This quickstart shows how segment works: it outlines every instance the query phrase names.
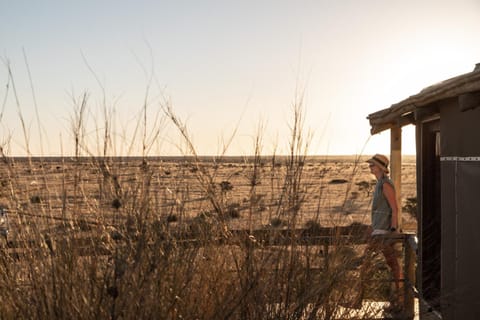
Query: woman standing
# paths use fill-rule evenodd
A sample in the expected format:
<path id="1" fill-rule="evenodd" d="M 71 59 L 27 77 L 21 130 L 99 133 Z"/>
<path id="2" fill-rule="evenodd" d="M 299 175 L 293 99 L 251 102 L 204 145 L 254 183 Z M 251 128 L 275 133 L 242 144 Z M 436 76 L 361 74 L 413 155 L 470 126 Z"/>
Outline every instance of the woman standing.
<path id="1" fill-rule="evenodd" d="M 397 232 L 398 228 L 398 206 L 394 187 L 393 183 L 388 176 L 389 170 L 388 171 L 389 159 L 385 156 L 380 154 L 376 154 L 368 160 L 370 171 L 376 177 L 377 181 L 373 195 L 371 215 L 371 223 L 372 231 L 370 244 L 367 251 L 381 251 L 385 258 L 386 262 L 390 268 L 395 285 L 395 293 L 392 300 L 392 309 L 398 307 L 394 304 L 399 301 L 401 274 L 401 270 L 397 253 L 394 247 L 395 243 L 388 236 L 392 233 Z"/>

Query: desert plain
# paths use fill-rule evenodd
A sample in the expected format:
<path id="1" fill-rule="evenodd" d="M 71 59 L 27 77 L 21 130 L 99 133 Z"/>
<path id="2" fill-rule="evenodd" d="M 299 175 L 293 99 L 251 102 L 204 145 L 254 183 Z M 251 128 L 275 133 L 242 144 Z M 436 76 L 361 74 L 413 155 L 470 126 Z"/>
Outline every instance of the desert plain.
<path id="1" fill-rule="evenodd" d="M 124 223 L 131 209 L 138 210 L 139 197 L 148 198 L 149 208 L 146 214 L 151 221 L 166 221 L 173 224 L 189 221 L 200 215 L 221 210 L 226 217 L 226 226 L 234 229 L 267 227 L 273 223 L 280 223 L 289 209 L 285 209 L 294 193 L 296 226 L 300 228 L 309 221 L 314 221 L 322 226 L 342 226 L 354 223 L 369 224 L 371 199 L 375 178 L 370 172 L 363 156 L 308 156 L 289 170 L 289 157 L 203 157 L 195 160 L 190 157 L 151 157 L 147 158 L 127 157 L 101 158 L 6 158 L 0 168 L 1 184 L 0 202 L 8 211 L 11 238 L 15 236 L 16 230 L 24 224 L 35 225 L 41 229 L 53 228 L 60 222 L 70 221 L 96 222 L 100 219 L 111 224 Z M 413 202 L 416 196 L 416 173 L 414 156 L 404 156 L 402 162 L 402 227 L 404 231 L 416 232 L 416 220 L 406 205 Z"/>

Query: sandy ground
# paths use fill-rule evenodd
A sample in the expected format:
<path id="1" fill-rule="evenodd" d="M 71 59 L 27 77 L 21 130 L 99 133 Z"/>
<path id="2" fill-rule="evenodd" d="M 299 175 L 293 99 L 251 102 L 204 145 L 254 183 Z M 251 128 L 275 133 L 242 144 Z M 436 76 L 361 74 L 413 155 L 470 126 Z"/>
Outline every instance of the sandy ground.
<path id="1" fill-rule="evenodd" d="M 138 158 L 116 158 L 103 162 L 93 159 L 62 159 L 58 158 L 10 159 L 0 165 L 0 202 L 8 208 L 11 228 L 18 224 L 47 219 L 49 225 L 66 218 L 97 219 L 99 215 L 107 219 L 112 219 L 133 208 L 135 199 L 148 195 L 151 206 L 156 210 L 149 215 L 159 220 L 174 216 L 176 220 L 187 219 L 212 211 L 212 204 L 205 192 L 207 181 L 211 181 L 216 201 L 234 218 L 229 220 L 230 228 L 262 227 L 270 224 L 275 217 L 283 218 L 290 211 L 287 207 L 292 194 L 296 194 L 298 227 L 313 219 L 323 226 L 348 225 L 354 223 L 370 224 L 371 195 L 375 181 L 363 159 L 359 160 L 355 157 L 310 157 L 304 162 L 294 187 L 287 183 L 287 158 L 263 158 L 255 164 L 252 158 L 233 157 L 219 160 L 205 159 L 198 166 L 189 158 L 150 158 L 145 162 Z M 415 157 L 405 157 L 402 166 L 402 206 L 406 205 L 407 199 L 416 197 Z M 408 212 L 404 212 L 402 218 L 404 231 L 416 231 L 416 221 Z M 115 201 L 119 201 L 120 208 L 115 208 Z"/>

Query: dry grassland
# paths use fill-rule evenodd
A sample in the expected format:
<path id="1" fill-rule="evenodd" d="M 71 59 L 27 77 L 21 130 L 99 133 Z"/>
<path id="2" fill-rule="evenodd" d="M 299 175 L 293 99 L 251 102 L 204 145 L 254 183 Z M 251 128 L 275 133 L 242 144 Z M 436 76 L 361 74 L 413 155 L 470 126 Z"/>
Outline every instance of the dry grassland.
<path id="1" fill-rule="evenodd" d="M 100 218 L 113 224 L 115 219 L 125 219 L 131 201 L 147 191 L 150 205 L 149 219 L 173 222 L 185 221 L 215 210 L 205 188 L 205 183 L 211 183 L 219 204 L 229 217 L 228 226 L 235 229 L 249 228 L 260 228 L 270 225 L 275 218 L 282 219 L 281 198 L 285 188 L 286 158 L 278 157 L 274 159 L 265 157 L 256 163 L 251 159 L 238 157 L 217 159 L 204 158 L 200 166 L 207 172 L 212 181 L 206 181 L 204 176 L 199 178 L 199 167 L 191 158 L 125 158 L 99 159 L 92 158 L 70 159 L 52 158 L 12 159 L 1 166 L 1 203 L 9 209 L 12 237 L 23 216 L 28 218 L 28 224 L 39 223 L 40 228 L 49 228 L 61 221 L 71 219 L 95 222 Z M 301 207 L 298 211 L 297 227 L 302 227 L 306 222 L 314 220 L 323 226 L 348 225 L 355 222 L 369 225 L 371 196 L 375 181 L 366 164 L 355 157 L 339 156 L 335 157 L 309 157 L 305 162 L 298 194 Z M 415 162 L 413 157 L 404 157 L 402 169 L 402 206 L 406 205 L 407 199 L 416 197 L 416 182 Z M 407 211 L 403 213 L 404 231 L 416 231 L 415 221 Z"/>
<path id="2" fill-rule="evenodd" d="M 350 299 L 354 282 L 358 280 L 359 250 L 341 242 L 319 245 L 299 244 L 293 236 L 273 246 L 264 245 L 252 237 L 233 237 L 232 230 L 276 229 L 291 230 L 315 226 L 329 227 L 368 224 L 373 178 L 364 162 L 353 157 L 311 157 L 295 163 L 288 157 L 256 157 L 250 158 L 197 159 L 187 158 L 34 158 L 30 159 L 4 158 L 0 168 L 0 201 L 8 210 L 10 230 L 0 261 L 0 287 L 9 289 L 0 291 L 0 318 L 67 319 L 334 319 L 382 317 L 382 311 L 368 306 L 359 314 L 342 307 L 342 303 Z M 402 198 L 415 198 L 415 161 L 407 157 L 403 162 Z M 384 301 L 387 282 L 378 280 L 388 278 L 384 263 L 378 260 L 378 269 L 372 270 L 370 296 Z M 404 229 L 415 230 L 415 221 L 405 212 Z M 228 239 L 228 244 L 219 246 L 218 239 Z M 195 238 L 196 244 L 186 241 Z"/>

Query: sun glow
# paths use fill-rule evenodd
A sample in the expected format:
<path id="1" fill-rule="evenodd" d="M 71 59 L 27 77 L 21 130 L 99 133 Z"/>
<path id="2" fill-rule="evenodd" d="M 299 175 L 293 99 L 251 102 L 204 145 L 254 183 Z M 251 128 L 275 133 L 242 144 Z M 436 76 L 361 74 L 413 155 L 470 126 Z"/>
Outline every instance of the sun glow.
<path id="1" fill-rule="evenodd" d="M 100 132 L 108 125 L 117 146 L 111 148 L 124 153 L 129 144 L 141 149 L 141 143 L 130 141 L 142 126 L 152 131 L 165 97 L 188 126 L 199 153 L 213 155 L 222 152 L 224 144 L 235 131 L 236 135 L 227 151 L 231 156 L 253 153 L 252 143 L 259 125 L 263 122 L 264 153 L 288 152 L 292 104 L 299 93 L 304 93 L 305 120 L 303 130 L 313 133 L 309 154 L 330 154 L 389 153 L 390 135 L 387 131 L 371 137 L 367 116 L 402 100 L 433 84 L 471 71 L 480 58 L 480 2 L 473 0 L 448 3 L 430 0 L 424 1 L 381 2 L 367 0 L 360 3 L 353 1 L 322 1 L 238 3 L 233 7 L 225 4 L 191 5 L 188 9 L 159 2 L 136 7 L 118 4 L 115 15 L 105 3 L 89 2 L 83 6 L 59 5 L 49 8 L 11 4 L 0 31 L 3 72 L 10 64 L 15 79 L 17 102 L 12 91 L 12 82 L 5 71 L 0 93 L 3 102 L 0 133 L 7 140 L 12 154 L 25 155 L 27 139 L 31 153 L 70 154 L 71 120 L 76 106 L 72 100 L 88 92 L 88 116 L 92 129 L 85 133 L 94 144 L 103 145 Z M 154 154 L 179 154 L 182 145 L 166 124 L 161 130 L 161 140 L 151 149 Z M 415 127 L 403 127 L 403 154 L 415 153 Z M 80 28 L 86 15 L 92 28 Z M 23 123 L 17 118 L 20 111 L 24 117 Z M 31 79 L 25 61 L 30 65 Z M 41 147 L 40 136 L 46 137 Z"/>

